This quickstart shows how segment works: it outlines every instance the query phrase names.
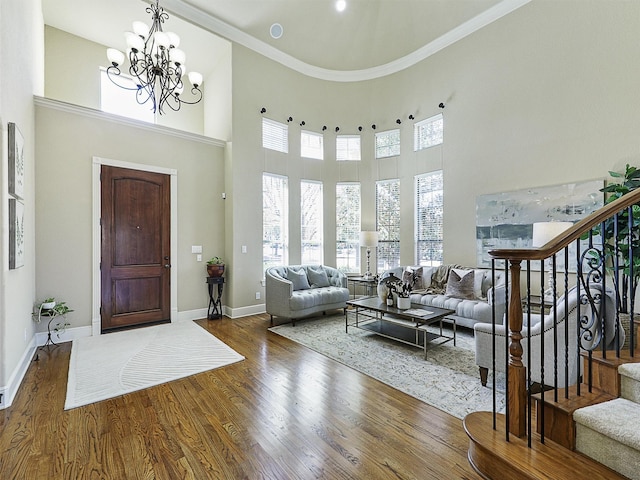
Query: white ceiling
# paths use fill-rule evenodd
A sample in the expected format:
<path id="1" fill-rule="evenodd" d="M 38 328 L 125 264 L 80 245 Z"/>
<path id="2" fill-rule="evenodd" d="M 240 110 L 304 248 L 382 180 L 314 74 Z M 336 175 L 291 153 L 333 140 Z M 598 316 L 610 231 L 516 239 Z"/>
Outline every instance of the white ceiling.
<path id="1" fill-rule="evenodd" d="M 206 75 L 215 67 L 226 42 L 221 37 L 242 44 L 306 74 L 339 81 L 348 81 L 372 78 L 401 70 L 521 6 L 531 0 L 348 0 L 345 11 L 337 12 L 334 0 L 160 0 L 160 4 L 170 15 L 163 30 L 177 32 L 182 38 L 181 48 L 186 51 L 188 70 L 197 70 Z M 125 50 L 123 31 L 131 30 L 131 22 L 138 19 L 150 24 L 150 15 L 144 11 L 150 1 L 136 0 L 42 0 L 45 23 L 54 27 L 99 43 Z M 280 23 L 285 31 L 280 39 L 272 39 L 268 31 L 273 23 Z"/>

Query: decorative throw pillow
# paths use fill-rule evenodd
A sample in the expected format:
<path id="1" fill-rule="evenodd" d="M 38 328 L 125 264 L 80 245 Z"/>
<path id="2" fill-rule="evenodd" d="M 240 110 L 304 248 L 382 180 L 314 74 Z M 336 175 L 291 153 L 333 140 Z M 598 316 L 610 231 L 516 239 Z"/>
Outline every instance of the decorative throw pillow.
<path id="1" fill-rule="evenodd" d="M 316 268 L 310 267 L 307 268 L 307 274 L 308 280 L 312 288 L 326 287 L 330 285 L 326 272 L 322 266 Z"/>
<path id="2" fill-rule="evenodd" d="M 445 295 L 462 299 L 475 299 L 474 290 L 474 270 L 468 270 L 452 269 L 449 275 Z"/>
<path id="3" fill-rule="evenodd" d="M 292 269 L 288 269 L 287 274 L 287 279 L 292 282 L 293 286 L 293 290 L 305 290 L 311 288 L 308 281 L 306 272 L 302 269 L 298 271 Z"/>
<path id="4" fill-rule="evenodd" d="M 412 290 L 420 290 L 424 288 L 423 283 L 423 267 L 413 268 L 407 267 L 403 272 L 402 282 L 412 284 Z"/>

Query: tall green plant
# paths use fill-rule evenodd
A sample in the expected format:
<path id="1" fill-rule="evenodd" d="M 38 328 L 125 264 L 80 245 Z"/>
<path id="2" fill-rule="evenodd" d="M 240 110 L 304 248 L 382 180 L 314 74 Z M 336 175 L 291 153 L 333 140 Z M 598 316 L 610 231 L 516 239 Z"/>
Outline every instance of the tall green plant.
<path id="1" fill-rule="evenodd" d="M 615 217 L 605 221 L 603 235 L 605 242 L 605 253 L 614 266 L 617 254 L 618 266 L 621 272 L 621 281 L 616 285 L 621 313 L 628 313 L 630 306 L 629 287 L 630 284 L 634 292 L 640 279 L 640 205 L 634 205 L 629 209 L 623 210 Z M 640 170 L 627 164 L 624 173 L 610 172 L 611 177 L 620 181 L 614 183 L 610 183 L 601 190 L 605 195 L 605 205 L 610 203 L 640 187 Z"/>

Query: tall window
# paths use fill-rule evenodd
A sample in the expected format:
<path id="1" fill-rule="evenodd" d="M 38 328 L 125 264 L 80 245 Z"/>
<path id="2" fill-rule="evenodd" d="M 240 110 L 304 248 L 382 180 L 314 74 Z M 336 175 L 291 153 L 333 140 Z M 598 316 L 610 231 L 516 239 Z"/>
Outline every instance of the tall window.
<path id="1" fill-rule="evenodd" d="M 442 113 L 416 123 L 414 125 L 414 151 L 425 149 L 443 143 L 443 118 Z"/>
<path id="2" fill-rule="evenodd" d="M 377 259 L 378 272 L 382 272 L 400 265 L 400 181 L 396 179 L 376 182 L 376 228 L 379 236 L 378 240 Z"/>
<path id="3" fill-rule="evenodd" d="M 382 158 L 400 155 L 400 130 L 397 129 L 381 132 L 375 134 L 375 158 Z"/>
<path id="4" fill-rule="evenodd" d="M 263 176 L 263 268 L 265 269 L 271 266 L 280 265 L 286 265 L 288 262 L 288 181 L 286 177 L 264 173 Z"/>
<path id="5" fill-rule="evenodd" d="M 114 84 L 108 77 L 105 69 L 101 69 L 101 75 L 100 80 L 101 84 L 100 97 L 102 111 L 135 119 L 151 123 L 155 123 L 155 116 L 149 103 L 140 105 L 136 99 L 136 94 L 134 90 L 130 90 L 124 89 Z M 136 89 L 136 84 L 130 76 L 122 74 L 118 80 L 122 84 L 132 89 Z"/>
<path id="6" fill-rule="evenodd" d="M 284 153 L 288 153 L 288 125 L 277 122 L 263 117 L 262 122 L 262 139 L 263 147 L 269 149 L 278 151 Z"/>
<path id="7" fill-rule="evenodd" d="M 416 264 L 427 266 L 438 266 L 442 264 L 443 258 L 443 178 L 442 170 L 431 173 L 415 176 L 416 204 Z"/>
<path id="8" fill-rule="evenodd" d="M 306 180 L 301 181 L 301 259 L 303 264 L 323 264 L 323 187 L 321 182 L 317 182 Z"/>
<path id="9" fill-rule="evenodd" d="M 359 183 L 337 183 L 336 189 L 336 267 L 340 270 L 346 273 L 360 273 L 360 260 L 359 233 L 361 230 L 361 189 Z"/>
<path id="10" fill-rule="evenodd" d="M 316 133 L 302 130 L 301 133 L 301 157 L 323 160 L 323 135 Z"/>
<path id="11" fill-rule="evenodd" d="M 361 160 L 361 139 L 360 135 L 340 135 L 336 137 L 336 161 L 357 161 Z"/>

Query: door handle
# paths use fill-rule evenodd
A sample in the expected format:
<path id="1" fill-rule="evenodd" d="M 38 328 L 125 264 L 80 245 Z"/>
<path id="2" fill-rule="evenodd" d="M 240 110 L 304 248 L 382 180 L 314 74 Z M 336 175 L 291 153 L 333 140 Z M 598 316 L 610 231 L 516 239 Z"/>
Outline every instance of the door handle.
<path id="1" fill-rule="evenodd" d="M 165 263 L 164 268 L 168 269 L 172 267 L 171 266 L 170 264 L 166 264 Z"/>

